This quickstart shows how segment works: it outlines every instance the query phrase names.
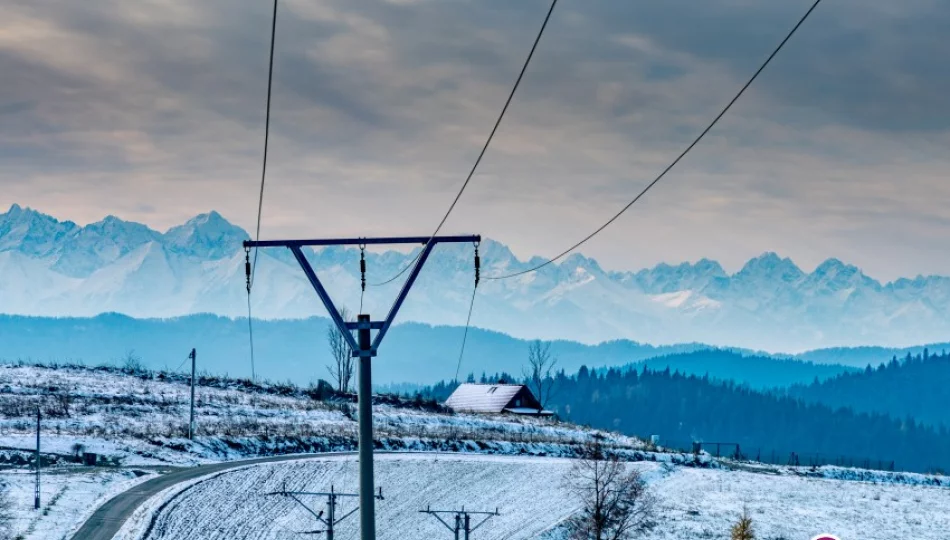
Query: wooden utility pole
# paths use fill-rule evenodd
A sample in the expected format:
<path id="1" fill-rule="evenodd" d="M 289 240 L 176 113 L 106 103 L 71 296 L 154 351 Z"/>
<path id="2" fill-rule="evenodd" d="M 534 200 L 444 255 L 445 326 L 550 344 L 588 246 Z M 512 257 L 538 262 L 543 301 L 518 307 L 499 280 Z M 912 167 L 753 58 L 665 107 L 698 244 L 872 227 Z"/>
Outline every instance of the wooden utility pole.
<path id="1" fill-rule="evenodd" d="M 189 440 L 193 440 L 195 432 L 195 391 L 196 359 L 196 350 L 193 348 L 190 354 L 191 364 L 190 412 L 188 435 Z"/>
<path id="2" fill-rule="evenodd" d="M 36 445 L 35 460 L 36 474 L 35 481 L 34 504 L 34 509 L 37 510 L 40 508 L 41 500 L 40 492 L 41 482 L 41 458 L 40 454 L 41 444 L 40 436 L 41 418 L 41 411 L 38 406 L 37 410 L 36 425 Z"/>

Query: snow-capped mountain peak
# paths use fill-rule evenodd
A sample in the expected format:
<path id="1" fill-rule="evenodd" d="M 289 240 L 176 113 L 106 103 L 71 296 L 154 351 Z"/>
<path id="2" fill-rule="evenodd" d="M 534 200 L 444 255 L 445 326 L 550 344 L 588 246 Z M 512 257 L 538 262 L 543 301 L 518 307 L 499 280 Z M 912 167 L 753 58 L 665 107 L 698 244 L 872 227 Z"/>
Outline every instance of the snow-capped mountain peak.
<path id="1" fill-rule="evenodd" d="M 198 256 L 206 256 L 211 259 L 219 259 L 231 256 L 249 236 L 243 229 L 232 224 L 215 211 L 196 216 L 184 224 L 170 229 L 164 235 L 164 240 L 169 249 L 180 253 Z"/>
<path id="2" fill-rule="evenodd" d="M 11 249 L 15 249 L 27 255 L 37 257 L 45 257 L 54 253 L 63 240 L 78 228 L 75 223 L 69 221 L 61 222 L 50 216 L 36 211 L 32 209 L 13 204 L 7 213 L 0 214 L 0 251 Z"/>
<path id="3" fill-rule="evenodd" d="M 784 282 L 794 282 L 805 276 L 804 272 L 789 258 L 783 258 L 772 252 L 767 252 L 757 257 L 752 259 L 746 263 L 737 275 L 750 279 L 763 279 L 767 280 L 778 279 Z"/>
<path id="4" fill-rule="evenodd" d="M 895 345 L 946 340 L 950 322 L 950 277 L 935 276 L 902 279 L 882 285 L 855 267 L 831 258 L 808 274 L 790 260 L 770 251 L 748 261 L 737 273 L 729 274 L 713 259 L 658 265 L 637 271 L 605 271 L 596 260 L 576 253 L 537 272 L 506 280 L 481 280 L 472 324 L 522 337 L 559 338 L 588 342 L 622 338 L 651 343 L 699 342 L 771 350 L 793 351 L 826 346 L 870 344 Z M 0 312 L 33 315 L 92 315 L 113 310 L 137 317 L 165 317 L 205 311 L 234 317 L 247 313 L 241 242 L 249 235 L 216 212 L 204 213 L 162 234 L 143 225 L 111 216 L 83 228 L 15 204 L 0 220 Z M 473 245 L 442 245 L 435 250 L 401 311 L 399 320 L 443 324 L 464 324 L 474 283 Z M 291 318 L 322 314 L 323 308 L 287 250 L 261 250 L 253 301 L 256 318 Z M 368 289 L 360 299 L 358 248 L 330 247 L 306 253 L 335 301 L 376 314 L 388 308 L 403 280 Z M 483 278 L 522 271 L 547 260 L 540 257 L 519 260 L 506 245 L 487 238 L 480 245 Z M 395 275 L 413 261 L 419 250 L 367 252 L 368 282 L 378 282 Z"/>

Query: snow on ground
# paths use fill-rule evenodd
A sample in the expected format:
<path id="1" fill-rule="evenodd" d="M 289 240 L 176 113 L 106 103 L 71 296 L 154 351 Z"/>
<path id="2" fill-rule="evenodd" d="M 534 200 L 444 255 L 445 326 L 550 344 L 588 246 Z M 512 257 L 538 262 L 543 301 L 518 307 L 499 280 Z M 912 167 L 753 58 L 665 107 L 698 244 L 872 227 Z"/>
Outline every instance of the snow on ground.
<path id="1" fill-rule="evenodd" d="M 426 507 L 449 509 L 465 506 L 468 510 L 500 511 L 502 515 L 491 519 L 474 534 L 474 538 L 533 539 L 571 514 L 575 507 L 568 502 L 559 481 L 571 463 L 566 459 L 432 454 L 381 454 L 375 462 L 377 486 L 382 487 L 384 500 L 377 501 L 377 537 L 381 540 L 450 537 L 450 533 L 432 517 L 419 512 Z M 116 540 L 149 539 L 292 539 L 302 532 L 322 528 L 307 511 L 287 497 L 266 494 L 283 489 L 302 491 L 325 491 L 332 485 L 339 491 L 356 492 L 358 481 L 358 464 L 352 456 L 253 466 L 222 474 L 167 496 L 166 503 L 154 522 L 144 519 L 120 532 Z M 337 528 L 339 538 L 358 537 L 358 515 L 354 514 Z M 325 498 L 305 497 L 317 511 L 325 507 Z M 344 500 L 342 511 L 354 508 L 354 500 Z M 656 468 L 660 466 L 652 463 L 642 466 Z"/>
<path id="2" fill-rule="evenodd" d="M 440 538 L 444 531 L 434 519 L 418 512 L 428 504 L 490 510 L 498 506 L 503 515 L 488 522 L 474 538 L 537 538 L 547 529 L 555 528 L 546 538 L 557 538 L 556 527 L 575 507 L 560 485 L 570 460 L 527 456 L 573 456 L 581 443 L 597 438 L 615 452 L 638 462 L 656 489 L 662 511 L 660 525 L 646 540 L 722 539 L 743 508 L 748 507 L 764 540 L 805 540 L 820 532 L 838 533 L 843 539 L 879 540 L 907 537 L 944 540 L 950 524 L 950 490 L 944 477 L 833 468 L 784 468 L 725 462 L 725 469 L 701 455 L 698 468 L 671 465 L 693 462 L 693 456 L 647 452 L 636 438 L 527 417 L 439 414 L 400 404 L 376 404 L 375 427 L 379 446 L 391 450 L 450 450 L 467 454 L 379 454 L 376 475 L 387 499 L 379 502 L 380 538 Z M 106 370 L 0 365 L 0 448 L 0 462 L 20 464 L 21 468 L 0 473 L 11 489 L 17 530 L 29 539 L 60 539 L 110 496 L 143 480 L 129 470 L 115 467 L 117 457 L 123 465 L 194 464 L 263 455 L 355 449 L 357 423 L 352 403 L 316 401 L 302 389 L 278 385 L 252 385 L 245 381 L 210 379 L 197 390 L 198 437 L 193 443 L 184 437 L 188 408 L 186 379 L 179 375 L 150 373 L 126 374 Z M 332 483 L 340 490 L 356 490 L 357 466 L 353 458 L 336 457 L 241 468 L 208 480 L 173 487 L 150 501 L 129 523 L 124 539 L 139 538 L 158 515 L 147 538 L 293 538 L 297 532 L 316 528 L 308 514 L 285 499 L 262 495 L 287 483 L 291 489 L 324 490 Z M 23 467 L 34 444 L 35 407 L 43 408 L 43 451 L 58 464 L 48 469 L 43 482 L 43 511 L 32 511 L 32 478 Z M 80 468 L 67 464 L 76 444 L 110 458 L 111 468 Z M 342 538 L 353 535 L 356 517 L 340 528 Z M 479 454 L 519 455 L 523 457 L 473 455 Z"/>
<path id="3" fill-rule="evenodd" d="M 99 506 L 113 496 L 153 477 L 155 473 L 133 472 L 129 470 L 60 468 L 45 471 L 41 478 L 41 508 L 34 511 L 34 496 L 35 474 L 24 470 L 8 470 L 0 472 L 0 481 L 6 485 L 12 509 L 14 538 L 25 540 L 57 540 L 69 537 L 93 512 Z"/>
<path id="4" fill-rule="evenodd" d="M 945 540 L 950 526 L 950 489 L 900 484 L 886 484 L 826 479 L 784 474 L 768 474 L 720 469 L 704 469 L 677 467 L 673 473 L 653 484 L 660 499 L 659 508 L 664 517 L 660 526 L 643 540 L 728 539 L 727 531 L 746 507 L 753 518 L 759 538 L 769 540 L 807 540 L 821 533 L 832 533 L 845 540 L 892 540 L 903 538 Z"/>
<path id="5" fill-rule="evenodd" d="M 49 367 L 25 365 L 0 365 L 0 446 L 28 450 L 34 447 L 35 408 L 43 409 L 43 450 L 68 457 L 77 443 L 83 445 L 86 451 L 121 460 L 122 465 L 198 464 L 261 455 L 354 449 L 357 436 L 355 405 L 343 402 L 322 402 L 309 396 L 306 389 L 274 384 L 251 385 L 248 381 L 200 378 L 196 394 L 197 437 L 193 443 L 186 438 L 189 398 L 188 379 L 179 374 L 142 372 L 134 375 L 111 370 L 75 367 Z M 498 452 L 562 454 L 597 435 L 608 445 L 630 451 L 644 447 L 636 438 L 540 419 L 510 416 L 463 415 L 439 414 L 411 407 L 380 403 L 375 406 L 374 431 L 385 448 L 425 450 L 467 450 Z"/>
<path id="6" fill-rule="evenodd" d="M 658 498 L 659 526 L 642 540 L 691 540 L 728 539 L 728 530 L 745 508 L 752 515 L 760 540 L 807 540 L 822 532 L 835 533 L 845 540 L 944 539 L 950 526 L 950 489 L 899 483 L 877 483 L 804 476 L 805 471 L 796 469 L 750 470 L 707 469 L 643 462 L 628 465 L 642 470 Z M 384 539 L 449 538 L 450 534 L 433 518 L 418 511 L 427 507 L 442 509 L 500 510 L 500 514 L 472 535 L 479 540 L 502 539 L 563 538 L 559 526 L 578 506 L 561 484 L 571 460 L 554 458 L 418 454 L 377 455 L 376 475 L 386 500 L 377 501 L 377 537 Z M 269 539 L 297 538 L 303 532 L 320 528 L 308 512 L 287 497 L 266 494 L 278 490 L 325 491 L 333 485 L 337 491 L 356 491 L 359 467 L 354 458 L 341 456 L 286 463 L 250 466 L 169 491 L 150 502 L 150 512 L 127 524 L 116 540 Z M 358 517 L 356 513 L 337 529 L 341 538 L 357 538 Z M 306 498 L 317 512 L 325 505 L 325 498 Z"/>

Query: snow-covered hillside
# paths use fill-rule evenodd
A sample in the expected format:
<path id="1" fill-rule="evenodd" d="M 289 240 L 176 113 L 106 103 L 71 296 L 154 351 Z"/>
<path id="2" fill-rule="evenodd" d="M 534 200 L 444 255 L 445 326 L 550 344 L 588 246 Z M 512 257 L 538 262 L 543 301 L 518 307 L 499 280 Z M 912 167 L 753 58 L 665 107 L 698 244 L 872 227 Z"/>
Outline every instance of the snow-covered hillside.
<path id="1" fill-rule="evenodd" d="M 522 337 L 570 339 L 587 343 L 619 338 L 659 343 L 697 342 L 775 351 L 795 352 L 818 347 L 867 344 L 899 346 L 944 340 L 950 323 L 950 277 L 927 276 L 881 284 L 854 267 L 832 258 L 807 274 L 790 261 L 769 252 L 748 262 L 740 271 L 729 276 L 716 261 L 704 260 L 672 266 L 664 264 L 635 272 L 607 272 L 592 259 L 576 254 L 534 273 L 510 280 L 481 282 L 472 324 Z M 0 221 L 0 313 L 85 317 L 112 310 L 138 317 L 164 317 L 204 312 L 233 316 L 246 314 L 242 242 L 248 234 L 212 211 L 164 233 L 112 217 L 84 227 L 14 205 Z M 473 279 L 472 246 L 450 245 L 436 249 L 399 318 L 437 324 L 464 324 Z M 283 250 L 261 250 L 253 299 L 256 317 L 289 318 L 323 314 L 323 308 L 290 255 Z M 333 295 L 353 310 L 359 303 L 358 249 L 327 248 L 308 255 Z M 504 245 L 487 239 L 480 248 L 485 277 L 528 268 L 533 261 L 519 261 Z M 392 251 L 367 254 L 369 282 L 383 280 L 401 270 L 414 255 Z M 383 287 L 369 289 L 364 310 L 376 314 L 387 308 L 400 285 L 398 281 Z"/>
<path id="2" fill-rule="evenodd" d="M 822 532 L 835 533 L 844 539 L 891 540 L 898 538 L 941 540 L 950 524 L 950 489 L 909 485 L 891 481 L 875 483 L 825 479 L 786 469 L 755 472 L 670 466 L 647 462 L 629 465 L 641 469 L 658 501 L 657 527 L 643 540 L 676 540 L 727 539 L 729 527 L 746 508 L 754 521 L 758 538 L 773 540 L 807 540 Z M 432 518 L 418 511 L 428 507 L 497 511 L 502 514 L 490 520 L 473 535 L 477 540 L 559 538 L 558 525 L 580 505 L 561 483 L 571 467 L 568 459 L 420 454 L 416 455 L 380 455 L 376 464 L 377 482 L 386 498 L 377 504 L 378 539 L 450 538 L 451 534 Z M 198 537 L 209 539 L 286 539 L 319 528 L 309 513 L 287 497 L 266 494 L 279 490 L 322 491 L 333 487 L 340 491 L 353 491 L 357 485 L 358 465 L 351 456 L 255 466 L 228 472 L 183 488 L 173 488 L 148 504 L 119 534 L 121 540 L 183 540 Z M 354 515 L 337 529 L 341 538 L 356 538 L 358 521 Z M 319 510 L 325 501 L 311 496 L 305 500 Z"/>
<path id="3" fill-rule="evenodd" d="M 356 447 L 357 429 L 355 405 L 349 402 L 315 400 L 310 389 L 221 378 L 200 378 L 196 394 L 196 440 L 187 440 L 189 394 L 188 379 L 178 374 L 143 372 L 133 375 L 105 369 L 39 367 L 20 365 L 0 365 L 0 447 L 34 449 L 36 407 L 43 411 L 43 450 L 66 462 L 77 446 L 123 465 L 197 464 L 261 455 L 352 450 Z M 395 450 L 439 450 L 510 454 L 575 455 L 582 444 L 597 435 L 620 453 L 640 452 L 644 445 L 638 439 L 550 421 L 522 417 L 451 414 L 429 411 L 430 404 L 379 399 L 374 416 L 375 435 L 381 448 Z"/>
<path id="4" fill-rule="evenodd" d="M 560 482 L 583 443 L 595 440 L 645 472 L 661 504 L 659 526 L 647 539 L 656 540 L 720 538 L 745 506 L 756 520 L 763 539 L 810 538 L 815 525 L 866 540 L 906 537 L 937 539 L 948 524 L 945 509 L 950 503 L 950 484 L 945 477 L 833 468 L 790 468 L 731 462 L 673 452 L 649 451 L 639 439 L 548 420 L 500 416 L 446 414 L 430 404 L 379 398 L 375 409 L 375 429 L 380 450 L 402 453 L 378 453 L 378 481 L 386 498 L 380 505 L 380 538 L 439 538 L 440 528 L 417 510 L 432 504 L 501 511 L 474 538 L 559 538 L 558 524 L 577 507 Z M 0 481 L 10 487 L 16 532 L 29 539 L 63 538 L 111 494 L 126 489 L 171 466 L 194 465 L 261 455 L 354 450 L 357 428 L 352 404 L 343 399 L 319 400 L 312 389 L 219 378 L 202 378 L 197 393 L 198 436 L 193 443 L 184 437 L 187 414 L 188 379 L 178 374 L 141 372 L 123 373 L 113 369 L 0 365 L 0 448 Z M 315 527 L 304 510 L 266 492 L 283 487 L 311 490 L 355 490 L 357 466 L 352 457 L 341 455 L 302 461 L 241 467 L 206 480 L 177 485 L 146 504 L 128 524 L 122 538 L 204 538 L 284 538 Z M 32 458 L 35 408 L 43 410 L 42 436 L 45 467 L 42 510 L 32 511 L 32 478 L 25 464 Z M 98 467 L 84 467 L 72 462 L 73 454 L 99 453 Z M 341 528 L 341 537 L 351 534 L 355 521 Z"/>

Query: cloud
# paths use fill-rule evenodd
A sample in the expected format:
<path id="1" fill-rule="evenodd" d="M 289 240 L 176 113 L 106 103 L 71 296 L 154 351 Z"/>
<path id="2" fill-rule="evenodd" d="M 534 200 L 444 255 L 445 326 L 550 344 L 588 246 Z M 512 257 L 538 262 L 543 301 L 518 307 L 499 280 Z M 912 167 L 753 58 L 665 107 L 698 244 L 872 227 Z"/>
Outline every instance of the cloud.
<path id="1" fill-rule="evenodd" d="M 883 277 L 947 267 L 950 257 L 934 247 L 949 230 L 946 145 L 950 142 L 950 68 L 932 59 L 946 57 L 950 9 L 936 1 L 824 3 L 717 129 L 649 196 L 584 250 L 617 268 L 708 256 L 737 263 L 766 250 L 779 250 L 807 263 L 835 255 L 853 261 Z M 163 228 L 212 207 L 249 228 L 256 216 L 262 149 L 271 6 L 268 2 L 171 0 L 80 2 L 37 0 L 10 4 L 0 25 L 0 73 L 8 74 L 0 88 L 0 208 L 17 201 L 84 223 L 112 213 Z M 279 8 L 264 235 L 415 234 L 431 230 L 458 189 L 499 112 L 548 5 L 547 1 L 452 1 L 283 0 Z M 714 116 L 810 4 L 806 1 L 771 3 L 740 0 L 645 2 L 561 2 L 491 149 L 447 227 L 490 235 L 510 243 L 520 255 L 554 254 L 603 222 L 655 176 Z"/>

